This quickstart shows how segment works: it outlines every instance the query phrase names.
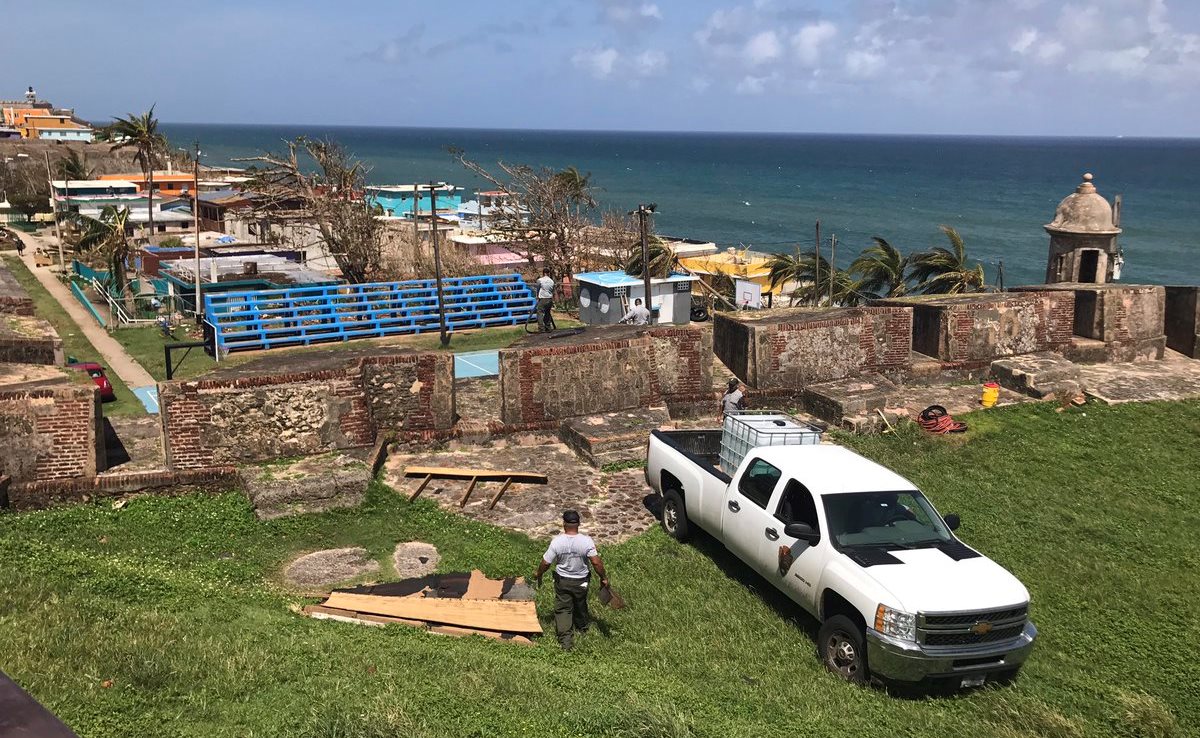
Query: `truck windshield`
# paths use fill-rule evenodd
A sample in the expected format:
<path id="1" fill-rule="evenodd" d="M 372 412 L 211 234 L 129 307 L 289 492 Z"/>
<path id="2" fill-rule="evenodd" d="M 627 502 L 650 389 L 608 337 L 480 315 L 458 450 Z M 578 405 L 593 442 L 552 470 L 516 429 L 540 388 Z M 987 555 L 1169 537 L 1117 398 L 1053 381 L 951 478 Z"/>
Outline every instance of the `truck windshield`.
<path id="1" fill-rule="evenodd" d="M 949 530 L 928 501 L 919 491 L 877 492 L 828 495 L 823 499 L 829 532 L 837 547 L 856 547 L 873 546 L 907 548 L 932 546 L 954 540 Z"/>

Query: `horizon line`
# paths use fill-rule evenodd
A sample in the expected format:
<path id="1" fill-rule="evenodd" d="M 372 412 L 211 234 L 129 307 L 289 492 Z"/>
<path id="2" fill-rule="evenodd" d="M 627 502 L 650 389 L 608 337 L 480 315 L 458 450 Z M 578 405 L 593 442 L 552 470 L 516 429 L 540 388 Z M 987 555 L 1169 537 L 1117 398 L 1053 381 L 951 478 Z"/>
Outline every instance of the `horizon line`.
<path id="1" fill-rule="evenodd" d="M 938 132 L 924 133 L 844 131 L 695 130 L 570 128 L 537 128 L 434 125 L 383 125 L 332 123 L 312 123 L 159 121 L 164 125 L 265 128 L 313 128 L 399 130 L 438 130 L 492 132 L 567 133 L 730 136 L 832 136 L 855 137 L 1024 139 L 1101 140 L 1162 141 L 1200 141 L 1200 136 L 1164 135 L 1089 134 L 1085 135 L 1012 133 L 952 133 Z"/>

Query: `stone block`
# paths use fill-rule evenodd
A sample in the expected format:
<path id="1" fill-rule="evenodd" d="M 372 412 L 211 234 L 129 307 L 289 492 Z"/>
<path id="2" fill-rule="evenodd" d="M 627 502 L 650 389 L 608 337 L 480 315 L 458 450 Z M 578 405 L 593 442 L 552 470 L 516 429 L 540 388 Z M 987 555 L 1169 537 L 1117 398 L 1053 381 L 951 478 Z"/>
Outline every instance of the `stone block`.
<path id="1" fill-rule="evenodd" d="M 303 458 L 298 460 L 239 468 L 239 480 L 255 509 L 256 516 L 263 520 L 361 505 L 371 478 L 369 466 L 362 461 L 337 453 Z"/>
<path id="2" fill-rule="evenodd" d="M 1060 395 L 1068 394 L 1071 389 L 1077 390 L 1080 373 L 1079 366 L 1062 356 L 1054 353 L 1038 353 L 996 360 L 991 365 L 991 373 L 998 383 L 1011 390 L 1037 398 L 1043 398 L 1056 394 Z"/>
<path id="3" fill-rule="evenodd" d="M 582 417 L 565 420 L 560 427 L 559 438 L 582 459 L 593 467 L 600 468 L 608 464 L 645 460 L 646 443 L 651 431 L 670 425 L 670 418 L 665 408 L 652 408 L 644 410 L 629 411 Z"/>
<path id="4" fill-rule="evenodd" d="M 360 547 L 343 548 L 317 551 L 303 555 L 292 561 L 284 570 L 284 581 L 291 586 L 305 588 L 326 588 L 355 579 L 366 574 L 376 573 L 381 569 L 378 562 L 370 558 L 368 550 Z"/>
<path id="5" fill-rule="evenodd" d="M 1200 359 L 1200 286 L 1167 286 L 1165 290 L 1165 324 L 1166 346 L 1190 358 Z"/>
<path id="6" fill-rule="evenodd" d="M 866 375 L 866 376 L 810 385 L 805 388 L 803 399 L 804 408 L 807 413 L 835 425 L 840 425 L 847 416 L 877 416 L 876 410 L 883 410 L 886 406 L 889 395 L 896 390 L 896 385 L 880 375 Z"/>

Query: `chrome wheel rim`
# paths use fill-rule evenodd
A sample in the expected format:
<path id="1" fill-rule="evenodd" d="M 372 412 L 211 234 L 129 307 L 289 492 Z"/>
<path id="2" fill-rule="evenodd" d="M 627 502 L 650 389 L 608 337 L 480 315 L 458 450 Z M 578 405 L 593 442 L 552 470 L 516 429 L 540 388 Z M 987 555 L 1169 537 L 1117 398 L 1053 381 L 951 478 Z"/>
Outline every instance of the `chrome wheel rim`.
<path id="1" fill-rule="evenodd" d="M 831 668 L 845 678 L 851 679 L 858 673 L 860 666 L 858 662 L 858 653 L 855 646 L 844 633 L 837 632 L 831 635 L 827 644 L 827 661 Z"/>
<path id="2" fill-rule="evenodd" d="M 674 502 L 667 502 L 664 507 L 663 516 L 664 527 L 671 533 L 675 532 L 678 521 L 678 512 Z"/>

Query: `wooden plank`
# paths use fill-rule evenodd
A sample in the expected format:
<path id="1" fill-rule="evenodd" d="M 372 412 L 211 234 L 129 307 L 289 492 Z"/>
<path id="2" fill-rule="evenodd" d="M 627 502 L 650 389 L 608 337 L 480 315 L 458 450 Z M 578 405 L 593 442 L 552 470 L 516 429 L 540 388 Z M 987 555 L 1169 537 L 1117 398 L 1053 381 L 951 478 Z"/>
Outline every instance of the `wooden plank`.
<path id="1" fill-rule="evenodd" d="M 499 600 L 504 588 L 504 580 L 491 580 L 478 569 L 471 571 L 467 588 L 462 599 L 467 600 Z"/>
<path id="2" fill-rule="evenodd" d="M 416 499 L 433 478 L 433 475 L 427 475 L 417 488 L 408 497 L 408 501 L 410 502 Z"/>
<path id="3" fill-rule="evenodd" d="M 530 601 L 474 600 L 408 597 L 391 597 L 333 592 L 324 604 L 329 607 L 363 613 L 426 621 L 431 623 L 518 633 L 541 633 L 542 629 L 537 617 L 534 603 Z"/>
<path id="4" fill-rule="evenodd" d="M 398 624 L 425 629 L 429 626 L 425 621 L 375 615 L 319 605 L 308 605 L 301 610 L 304 614 L 317 619 L 327 619 L 369 625 L 380 626 L 390 624 Z"/>
<path id="5" fill-rule="evenodd" d="M 491 499 L 488 506 L 489 510 L 493 509 L 501 497 L 513 482 L 512 478 L 507 478 L 500 490 L 495 493 Z"/>
<path id="6" fill-rule="evenodd" d="M 544 474 L 531 472 L 486 470 L 455 468 L 414 466 L 405 469 L 403 476 L 408 477 L 417 477 L 432 476 L 437 478 L 454 479 L 467 479 L 476 478 L 480 481 L 503 481 L 509 478 L 517 482 L 533 484 L 548 484 L 548 477 Z"/>
<path id="7" fill-rule="evenodd" d="M 460 508 L 464 507 L 471 495 L 479 478 L 475 477 L 472 477 L 468 486 L 457 504 Z"/>
<path id="8" fill-rule="evenodd" d="M 478 635 L 508 643 L 517 643 L 523 645 L 533 645 L 533 641 L 524 635 L 509 634 L 493 631 L 452 626 L 433 626 L 429 628 L 430 632 L 445 635 L 461 636 Z"/>

